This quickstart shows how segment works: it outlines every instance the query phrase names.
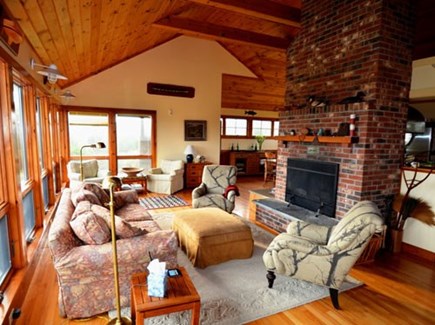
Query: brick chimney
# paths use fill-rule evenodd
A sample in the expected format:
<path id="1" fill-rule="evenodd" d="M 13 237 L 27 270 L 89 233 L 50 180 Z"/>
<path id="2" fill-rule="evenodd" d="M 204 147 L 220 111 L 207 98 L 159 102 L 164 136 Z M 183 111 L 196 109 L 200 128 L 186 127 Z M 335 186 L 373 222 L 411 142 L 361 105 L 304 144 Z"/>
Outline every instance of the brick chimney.
<path id="1" fill-rule="evenodd" d="M 280 115 L 280 134 L 288 134 L 292 129 L 299 133 L 302 128 L 317 130 L 321 128 L 336 131 L 340 122 L 348 122 L 351 114 L 356 114 L 356 135 L 359 141 L 355 144 L 329 143 L 279 142 L 276 188 L 276 198 L 284 200 L 287 157 L 313 159 L 339 163 L 340 167 L 336 214 L 339 218 L 359 200 L 373 200 L 383 209 L 386 196 L 397 193 L 400 186 L 400 172 L 404 151 L 404 136 L 412 68 L 412 44 L 414 28 L 414 5 L 412 1 L 402 0 L 350 0 L 346 1 L 326 0 L 305 0 L 302 4 L 301 32 L 288 50 L 287 70 L 286 111 Z M 339 104 L 344 98 L 356 95 L 359 90 L 366 94 L 364 102 L 353 104 Z M 313 107 L 306 101 L 309 96 L 323 97 L 330 102 L 327 107 Z"/>

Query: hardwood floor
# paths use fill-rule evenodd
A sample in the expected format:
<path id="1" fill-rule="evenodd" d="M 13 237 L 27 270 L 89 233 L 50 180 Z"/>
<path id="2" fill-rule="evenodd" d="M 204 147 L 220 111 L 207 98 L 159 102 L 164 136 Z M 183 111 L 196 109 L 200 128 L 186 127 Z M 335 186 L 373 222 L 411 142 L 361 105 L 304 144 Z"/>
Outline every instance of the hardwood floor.
<path id="1" fill-rule="evenodd" d="M 251 323 L 257 325 L 284 324 L 435 324 L 435 268 L 433 264 L 403 254 L 395 255 L 384 252 L 371 264 L 355 266 L 350 274 L 359 280 L 365 282 L 363 286 L 340 294 L 339 299 L 342 310 L 337 311 L 332 306 L 328 297 Z M 107 323 L 107 315 L 101 315 L 85 320 L 69 320 L 58 317 L 56 276 L 52 263 L 48 247 L 44 245 L 43 257 L 40 261 L 22 307 L 22 314 L 15 324 L 81 324 L 98 325 Z M 236 199 L 236 207 L 234 212 L 247 218 L 248 210 L 249 190 L 263 187 L 263 182 L 261 178 L 245 178 L 239 177 L 237 184 L 242 195 Z M 191 191 L 185 190 L 176 194 L 191 202 Z M 181 208 L 172 208 L 158 211 L 173 211 Z"/>

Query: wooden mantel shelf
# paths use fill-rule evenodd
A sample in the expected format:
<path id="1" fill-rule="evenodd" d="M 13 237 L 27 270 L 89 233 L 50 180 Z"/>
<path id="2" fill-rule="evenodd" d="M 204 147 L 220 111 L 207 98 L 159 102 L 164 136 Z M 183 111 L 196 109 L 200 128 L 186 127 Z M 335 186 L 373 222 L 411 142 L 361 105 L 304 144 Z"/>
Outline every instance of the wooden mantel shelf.
<path id="1" fill-rule="evenodd" d="M 359 139 L 358 137 L 344 136 L 317 136 L 295 135 L 286 135 L 284 136 L 277 136 L 269 138 L 270 139 L 286 142 L 309 142 L 330 143 L 335 143 L 348 144 L 357 143 Z"/>

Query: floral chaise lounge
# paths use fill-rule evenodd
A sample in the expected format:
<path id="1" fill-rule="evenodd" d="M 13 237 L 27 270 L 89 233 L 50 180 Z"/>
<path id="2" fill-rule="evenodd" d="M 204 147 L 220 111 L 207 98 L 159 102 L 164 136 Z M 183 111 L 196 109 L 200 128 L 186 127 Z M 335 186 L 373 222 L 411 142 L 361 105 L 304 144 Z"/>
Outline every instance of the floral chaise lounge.
<path id="1" fill-rule="evenodd" d="M 116 308 L 113 270 L 112 249 L 110 226 L 110 212 L 106 207 L 110 199 L 108 195 L 99 184 L 91 183 L 85 183 L 78 190 L 64 189 L 54 218 L 49 233 L 49 246 L 57 275 L 59 288 L 59 309 L 61 317 L 76 318 L 83 318 L 102 313 Z M 115 203 L 117 244 L 121 303 L 122 307 L 130 306 L 130 281 L 132 274 L 145 271 L 151 256 L 167 263 L 167 267 L 175 267 L 178 242 L 176 236 L 172 230 L 161 230 L 157 224 L 139 203 L 136 191 L 114 192 Z"/>

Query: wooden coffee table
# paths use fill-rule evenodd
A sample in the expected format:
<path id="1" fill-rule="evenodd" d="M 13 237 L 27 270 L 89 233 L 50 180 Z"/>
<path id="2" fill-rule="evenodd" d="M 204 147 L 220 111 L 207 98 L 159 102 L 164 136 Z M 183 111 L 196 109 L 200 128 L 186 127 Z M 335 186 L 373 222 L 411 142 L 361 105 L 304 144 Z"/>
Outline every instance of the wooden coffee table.
<path id="1" fill-rule="evenodd" d="M 123 184 L 140 184 L 144 192 L 147 193 L 147 176 L 145 175 L 141 176 L 121 176 L 121 180 Z"/>
<path id="2" fill-rule="evenodd" d="M 131 318 L 136 321 L 136 324 L 143 324 L 146 318 L 187 310 L 192 310 L 191 319 L 191 324 L 199 324 L 200 312 L 200 298 L 185 268 L 179 267 L 182 275 L 175 277 L 168 277 L 168 285 L 165 298 L 151 297 L 148 296 L 148 288 L 146 284 L 148 272 L 133 274 L 131 281 Z"/>

